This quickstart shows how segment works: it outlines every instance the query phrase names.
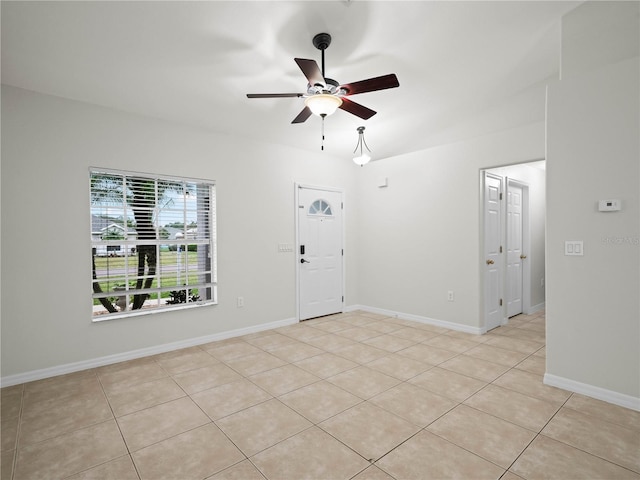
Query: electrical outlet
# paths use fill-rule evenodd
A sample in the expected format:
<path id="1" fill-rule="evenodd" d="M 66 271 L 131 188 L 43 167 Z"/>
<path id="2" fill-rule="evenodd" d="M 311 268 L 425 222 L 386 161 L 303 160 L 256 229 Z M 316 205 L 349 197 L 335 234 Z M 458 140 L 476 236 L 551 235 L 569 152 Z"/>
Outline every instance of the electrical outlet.
<path id="1" fill-rule="evenodd" d="M 237 297 L 237 308 L 241 308 L 244 307 L 244 298 L 242 297 Z"/>
<path id="2" fill-rule="evenodd" d="M 452 291 L 448 291 L 447 298 L 447 299 L 449 302 L 453 302 L 454 300 L 454 292 Z"/>

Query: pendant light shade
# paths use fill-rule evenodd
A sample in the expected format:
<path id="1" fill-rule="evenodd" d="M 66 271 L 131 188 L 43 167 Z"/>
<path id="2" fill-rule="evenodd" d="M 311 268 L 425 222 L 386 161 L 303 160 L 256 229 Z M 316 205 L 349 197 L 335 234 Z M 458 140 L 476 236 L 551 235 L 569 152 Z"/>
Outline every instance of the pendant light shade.
<path id="1" fill-rule="evenodd" d="M 322 117 L 333 114 L 342 104 L 342 99 L 335 95 L 331 94 L 322 93 L 310 96 L 305 99 L 305 104 L 312 112 L 314 114 Z"/>
<path id="2" fill-rule="evenodd" d="M 362 166 L 368 163 L 371 159 L 371 157 L 365 153 L 362 154 L 357 156 L 354 156 L 353 161 L 358 165 Z"/>
<path id="3" fill-rule="evenodd" d="M 358 134 L 359 132 L 358 142 L 354 150 L 354 154 L 353 161 L 358 165 L 362 166 L 368 163 L 371 159 L 370 153 L 371 152 L 364 138 L 364 134 L 365 126 L 357 127 Z M 366 148 L 366 151 L 363 149 Z"/>

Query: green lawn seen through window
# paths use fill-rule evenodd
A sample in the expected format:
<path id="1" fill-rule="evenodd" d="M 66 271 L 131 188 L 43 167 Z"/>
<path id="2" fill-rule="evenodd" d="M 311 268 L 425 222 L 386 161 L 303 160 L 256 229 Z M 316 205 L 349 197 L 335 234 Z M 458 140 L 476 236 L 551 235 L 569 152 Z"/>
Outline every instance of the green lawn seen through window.
<path id="1" fill-rule="evenodd" d="M 158 284 L 157 277 L 161 275 L 162 280 L 161 284 L 163 288 L 172 287 L 176 287 L 175 290 L 182 290 L 186 283 L 193 285 L 198 283 L 198 275 L 194 273 L 189 274 L 187 283 L 185 278 L 184 267 L 187 262 L 195 270 L 197 267 L 197 252 L 178 252 L 161 249 L 156 276 L 150 288 L 157 288 Z M 100 278 L 101 272 L 105 272 L 109 270 L 123 270 L 125 267 L 125 256 L 95 256 L 96 270 Z M 113 291 L 114 287 L 119 286 L 125 286 L 121 283 L 116 283 L 103 278 L 99 283 L 102 291 L 107 292 Z M 137 268 L 137 256 L 134 254 L 128 258 L 128 267 L 130 272 Z M 169 291 L 160 292 L 160 298 L 168 298 L 171 296 Z M 163 267 L 172 267 L 176 265 L 176 271 L 163 271 Z M 149 295 L 149 299 L 153 300 L 158 298 L 158 294 L 154 293 Z M 129 288 L 135 289 L 135 281 L 129 281 Z M 197 289 L 189 289 L 191 295 L 198 295 Z M 94 298 L 93 305 L 99 305 L 100 301 Z M 119 296 L 114 293 L 114 297 Z M 178 265 L 180 271 L 177 271 Z"/>

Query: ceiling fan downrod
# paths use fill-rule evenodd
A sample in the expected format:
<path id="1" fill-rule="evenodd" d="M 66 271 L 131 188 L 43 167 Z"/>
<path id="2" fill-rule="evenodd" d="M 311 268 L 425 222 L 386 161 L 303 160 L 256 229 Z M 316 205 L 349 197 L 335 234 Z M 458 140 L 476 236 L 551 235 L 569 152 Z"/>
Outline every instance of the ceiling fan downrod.
<path id="1" fill-rule="evenodd" d="M 319 33 L 314 36 L 312 41 L 314 46 L 321 51 L 321 70 L 322 76 L 326 82 L 325 65 L 325 51 L 331 43 L 331 35 L 327 33 Z M 324 151 L 324 142 L 325 138 L 324 131 L 324 122 L 326 115 L 321 115 L 322 120 L 321 129 L 321 151 Z"/>
<path id="2" fill-rule="evenodd" d="M 324 78 L 325 76 L 325 50 L 330 46 L 332 38 L 330 34 L 326 33 L 318 33 L 313 38 L 313 44 L 317 49 L 321 50 L 321 63 L 322 67 L 321 71 Z"/>

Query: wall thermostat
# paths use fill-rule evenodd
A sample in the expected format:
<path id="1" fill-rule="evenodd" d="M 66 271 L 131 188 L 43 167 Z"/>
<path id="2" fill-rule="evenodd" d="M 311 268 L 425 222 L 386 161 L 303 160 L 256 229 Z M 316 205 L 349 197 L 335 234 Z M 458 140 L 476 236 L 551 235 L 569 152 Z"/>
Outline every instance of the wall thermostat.
<path id="1" fill-rule="evenodd" d="M 608 200 L 600 200 L 598 204 L 599 208 L 599 211 L 604 212 L 613 211 L 617 211 L 621 210 L 621 203 L 619 199 L 610 199 Z"/>

